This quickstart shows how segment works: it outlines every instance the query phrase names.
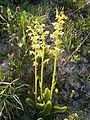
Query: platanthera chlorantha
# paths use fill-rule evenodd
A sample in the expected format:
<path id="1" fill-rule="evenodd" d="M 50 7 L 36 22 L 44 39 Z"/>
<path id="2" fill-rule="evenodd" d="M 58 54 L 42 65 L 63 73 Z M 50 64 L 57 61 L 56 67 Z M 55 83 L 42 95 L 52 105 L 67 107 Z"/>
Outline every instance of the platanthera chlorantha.
<path id="1" fill-rule="evenodd" d="M 37 117 L 41 117 L 46 119 L 46 118 L 51 116 L 52 114 L 60 112 L 65 112 L 67 110 L 67 106 L 61 107 L 60 107 L 57 105 L 54 106 L 52 103 L 53 96 L 53 92 L 55 88 L 56 80 L 56 69 L 58 56 L 59 50 L 59 42 L 60 42 L 59 38 L 62 36 L 63 32 L 63 28 L 64 20 L 68 18 L 64 15 L 63 9 L 59 15 L 58 9 L 56 9 L 56 16 L 55 23 L 52 23 L 52 24 L 54 28 L 53 32 L 50 36 L 54 41 L 55 45 L 54 43 L 53 52 L 51 54 L 53 55 L 54 65 L 52 77 L 51 89 L 48 88 L 48 87 L 43 90 L 43 83 L 44 65 L 46 60 L 45 59 L 45 50 L 47 47 L 48 46 L 45 41 L 48 32 L 47 32 L 45 28 L 45 24 L 43 24 L 39 23 L 36 19 L 34 22 L 34 24 L 33 28 L 29 26 L 28 29 L 30 38 L 32 41 L 32 51 L 30 51 L 31 55 L 32 53 L 34 57 L 33 62 L 35 74 L 35 100 L 34 102 L 31 98 L 27 98 L 26 101 L 37 113 Z M 40 81 L 38 78 L 38 61 L 39 57 L 41 60 L 41 70 Z M 38 82 L 36 81 L 39 81 L 40 93 L 37 92 L 38 84 L 37 84 Z M 39 97 L 38 95 L 39 93 Z"/>

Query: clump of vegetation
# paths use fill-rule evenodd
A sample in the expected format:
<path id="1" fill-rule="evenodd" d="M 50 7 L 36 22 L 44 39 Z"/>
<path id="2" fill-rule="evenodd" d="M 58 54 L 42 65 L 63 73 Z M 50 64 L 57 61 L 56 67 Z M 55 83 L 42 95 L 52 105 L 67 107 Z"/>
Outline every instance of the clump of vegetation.
<path id="1" fill-rule="evenodd" d="M 44 85 L 43 81 L 44 67 L 45 62 L 49 60 L 47 59 L 45 59 L 45 49 L 47 48 L 51 49 L 47 46 L 49 45 L 46 45 L 45 40 L 46 35 L 47 37 L 48 31 L 45 31 L 45 24 L 40 24 L 40 23 L 36 21 L 38 20 L 32 21 L 36 24 L 34 24 L 34 28 L 32 30 L 31 26 L 27 27 L 30 29 L 28 29 L 30 38 L 32 41 L 32 51 L 29 52 L 34 55 L 34 60 L 33 64 L 35 73 L 35 93 L 34 91 L 35 97 L 35 102 L 30 98 L 28 98 L 26 99 L 27 103 L 33 107 L 36 111 L 37 112 L 38 110 L 38 116 L 43 118 L 46 119 L 48 118 L 45 118 L 49 116 L 52 114 L 59 112 L 64 112 L 67 108 L 68 107 L 64 107 L 60 108 L 59 106 L 52 106 L 53 92 L 54 88 L 55 90 L 56 78 L 56 71 L 57 61 L 59 50 L 58 46 L 59 44 L 60 39 L 59 41 L 59 39 L 62 34 L 62 32 L 64 21 L 67 17 L 64 15 L 63 11 L 62 11 L 59 16 L 59 14 L 57 8 L 56 11 L 56 21 L 57 22 L 53 23 L 54 29 L 53 34 L 52 32 L 51 36 L 55 41 L 55 45 L 53 47 L 52 53 L 54 57 L 54 66 L 53 70 L 52 79 L 51 89 L 47 88 L 46 87 L 43 93 L 43 83 Z M 41 58 L 41 74 L 40 79 L 39 81 L 38 68 L 38 58 Z M 37 89 L 38 87 L 38 80 L 39 82 L 40 92 L 39 97 L 37 97 L 38 95 Z"/>

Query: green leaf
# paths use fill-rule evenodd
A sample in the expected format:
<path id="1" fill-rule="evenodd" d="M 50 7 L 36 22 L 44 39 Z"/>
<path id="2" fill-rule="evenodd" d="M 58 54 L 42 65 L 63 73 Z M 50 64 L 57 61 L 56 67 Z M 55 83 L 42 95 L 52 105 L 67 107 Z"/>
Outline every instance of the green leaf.
<path id="1" fill-rule="evenodd" d="M 3 70 L 0 68 L 0 81 L 2 81 L 3 80 L 5 75 L 4 74 Z"/>
<path id="2" fill-rule="evenodd" d="M 44 101 L 46 102 L 50 100 L 50 92 L 49 88 L 46 88 L 44 92 Z"/>
<path id="3" fill-rule="evenodd" d="M 7 23 L 6 19 L 0 14 L 0 18 L 6 22 Z"/>
<path id="4" fill-rule="evenodd" d="M 42 99 L 40 95 L 37 99 L 39 103 L 40 101 L 40 104 L 43 100 L 43 97 Z"/>
<path id="5" fill-rule="evenodd" d="M 40 112 L 39 111 L 39 115 L 44 117 L 50 115 L 50 112 L 52 108 L 52 104 L 50 100 L 46 103 L 44 110 Z"/>
<path id="6" fill-rule="evenodd" d="M 0 92 L 0 96 L 4 94 L 8 88 L 8 86 Z"/>
<path id="7" fill-rule="evenodd" d="M 38 110 L 39 111 L 40 111 L 44 110 L 45 106 L 45 103 L 38 103 L 37 102 L 36 107 Z"/>
<path id="8" fill-rule="evenodd" d="M 24 109 L 22 104 L 18 96 L 14 94 L 13 97 L 15 100 L 20 106 L 22 110 Z"/>
<path id="9" fill-rule="evenodd" d="M 58 106 L 54 106 L 52 109 L 52 114 L 59 113 L 60 112 L 64 112 L 68 109 L 67 106 L 61 107 L 60 107 L 57 105 Z"/>
<path id="10" fill-rule="evenodd" d="M 56 16 L 58 16 L 58 8 L 56 8 Z"/>
<path id="11" fill-rule="evenodd" d="M 26 101 L 28 105 L 30 105 L 34 110 L 36 108 L 36 104 L 32 99 L 28 98 L 27 97 Z"/>

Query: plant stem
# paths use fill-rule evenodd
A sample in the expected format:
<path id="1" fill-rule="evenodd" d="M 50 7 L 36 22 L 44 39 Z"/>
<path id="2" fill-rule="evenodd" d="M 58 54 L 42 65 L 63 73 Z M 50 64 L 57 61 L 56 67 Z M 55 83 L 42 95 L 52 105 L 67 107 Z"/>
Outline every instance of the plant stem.
<path id="1" fill-rule="evenodd" d="M 37 102 L 37 54 L 36 51 L 37 53 L 36 44 L 36 40 L 34 40 L 35 42 L 35 102 Z"/>
<path id="2" fill-rule="evenodd" d="M 43 43 L 42 52 L 42 57 L 41 70 L 41 83 L 40 86 L 41 84 L 40 88 L 41 96 L 42 99 L 43 87 L 43 76 L 44 64 L 44 59 L 45 47 L 44 34 L 42 32 L 42 43 L 43 41 L 42 45 Z"/>
<path id="3" fill-rule="evenodd" d="M 51 100 L 52 98 L 53 91 L 55 87 L 55 82 L 56 70 L 57 62 L 58 50 L 58 35 L 56 38 L 56 44 L 55 42 L 56 46 L 55 44 L 55 49 L 54 62 L 54 67 L 52 80 L 51 91 Z"/>
<path id="4" fill-rule="evenodd" d="M 26 37 L 24 29 L 24 26 L 23 29 L 23 33 L 24 45 L 26 48 Z"/>
<path id="5" fill-rule="evenodd" d="M 87 39 L 88 38 L 90 34 L 89 33 L 86 37 L 75 50 L 70 56 L 69 56 L 64 64 L 65 66 L 66 64 L 71 58 L 79 49 Z"/>
<path id="6" fill-rule="evenodd" d="M 24 47 L 26 47 L 26 39 L 25 28 L 25 24 L 23 19 L 22 23 L 23 35 L 24 42 L 23 40 L 24 44 Z"/>

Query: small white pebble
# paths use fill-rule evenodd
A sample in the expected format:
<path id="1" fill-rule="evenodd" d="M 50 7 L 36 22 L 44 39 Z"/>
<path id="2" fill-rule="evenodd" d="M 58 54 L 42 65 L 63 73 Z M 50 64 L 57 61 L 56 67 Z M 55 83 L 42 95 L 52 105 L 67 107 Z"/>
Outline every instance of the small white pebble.
<path id="1" fill-rule="evenodd" d="M 74 116 L 77 117 L 78 117 L 77 113 L 74 113 Z"/>

